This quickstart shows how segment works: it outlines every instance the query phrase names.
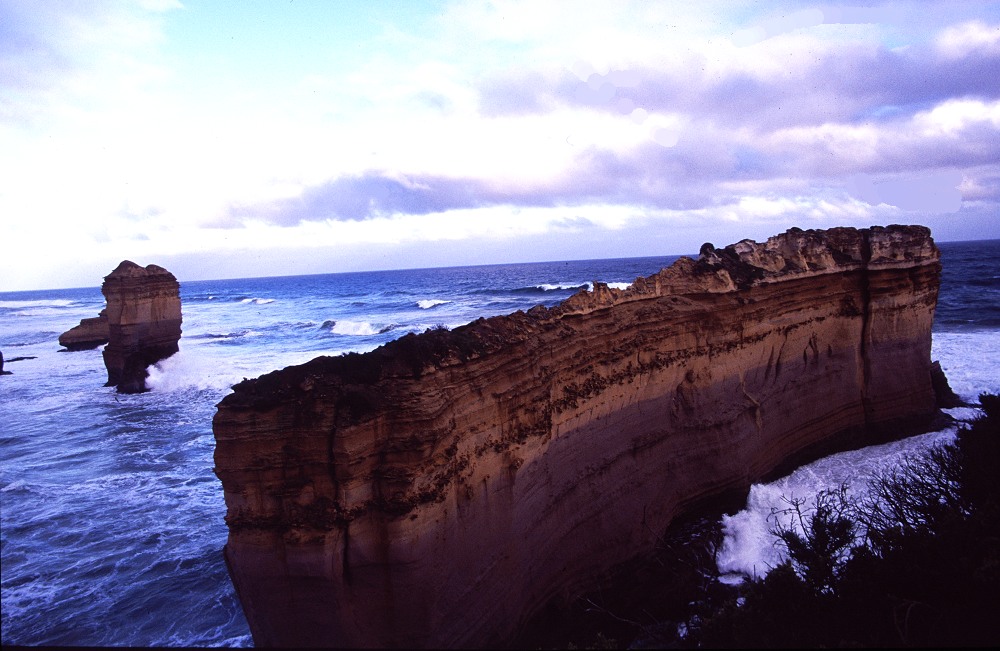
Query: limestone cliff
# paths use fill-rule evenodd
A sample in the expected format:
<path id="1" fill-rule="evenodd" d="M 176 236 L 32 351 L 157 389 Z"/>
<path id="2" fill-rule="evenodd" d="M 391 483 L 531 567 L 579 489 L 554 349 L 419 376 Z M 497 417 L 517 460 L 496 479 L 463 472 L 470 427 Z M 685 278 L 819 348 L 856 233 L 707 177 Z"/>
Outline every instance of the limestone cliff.
<path id="1" fill-rule="evenodd" d="M 177 352 L 181 331 L 182 316 L 178 281 L 169 271 L 156 265 L 140 266 L 127 260 L 120 263 L 114 271 L 103 279 L 102 292 L 106 299 L 106 312 L 109 342 L 102 353 L 108 373 L 107 386 L 116 386 L 118 391 L 124 393 L 136 393 L 146 391 L 147 367 Z"/>
<path id="2" fill-rule="evenodd" d="M 110 338 L 107 314 L 106 310 L 102 310 L 97 317 L 82 319 L 78 325 L 60 335 L 58 339 L 58 343 L 70 351 L 89 350 L 108 343 Z"/>
<path id="3" fill-rule="evenodd" d="M 916 225 L 866 229 L 792 230 L 761 243 L 746 240 L 719 250 L 706 244 L 697 260 L 687 258 L 620 291 L 599 283 L 558 305 L 400 338 L 369 353 L 320 358 L 238 384 L 220 404 L 214 420 L 216 472 L 223 484 L 230 533 L 224 554 L 257 645 L 472 647 L 504 643 L 537 608 L 557 594 L 573 594 L 618 563 L 650 551 L 673 517 L 704 497 L 747 486 L 797 455 L 862 442 L 877 430 L 929 416 L 934 408 L 930 368 L 930 331 L 939 286 L 939 254 L 927 229 Z"/>

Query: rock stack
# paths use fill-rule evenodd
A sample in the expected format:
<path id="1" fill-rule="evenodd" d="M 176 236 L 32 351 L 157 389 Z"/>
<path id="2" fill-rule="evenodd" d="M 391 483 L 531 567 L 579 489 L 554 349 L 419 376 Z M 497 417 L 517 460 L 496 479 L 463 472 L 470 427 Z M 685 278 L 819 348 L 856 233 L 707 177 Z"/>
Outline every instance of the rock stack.
<path id="1" fill-rule="evenodd" d="M 620 291 L 600 283 L 560 304 L 400 338 L 369 353 L 320 358 L 241 383 L 219 405 L 214 421 L 216 472 L 224 487 L 229 535 L 224 555 L 257 646 L 474 647 L 506 644 L 530 615 L 556 595 L 573 595 L 622 562 L 651 551 L 672 519 L 701 500 L 728 490 L 743 490 L 788 463 L 871 442 L 927 422 L 935 410 L 930 361 L 931 327 L 939 286 L 939 252 L 924 226 L 786 232 L 761 243 L 745 240 L 718 250 L 712 246 Z"/>
<path id="2" fill-rule="evenodd" d="M 104 278 L 102 289 L 107 305 L 104 311 L 107 317 L 109 342 L 102 353 L 109 377 L 106 386 L 116 386 L 120 393 L 137 393 L 146 391 L 147 367 L 178 352 L 182 321 L 179 283 L 169 271 L 156 265 L 140 266 L 127 260 L 120 263 L 114 271 Z"/>

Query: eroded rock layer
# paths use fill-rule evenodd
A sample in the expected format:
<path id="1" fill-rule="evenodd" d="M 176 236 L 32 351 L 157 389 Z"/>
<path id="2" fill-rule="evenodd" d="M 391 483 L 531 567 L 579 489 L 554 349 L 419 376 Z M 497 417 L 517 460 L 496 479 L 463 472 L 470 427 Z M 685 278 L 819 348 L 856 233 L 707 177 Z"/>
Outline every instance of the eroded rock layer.
<path id="1" fill-rule="evenodd" d="M 216 472 L 223 483 L 230 534 L 224 553 L 257 645 L 446 647 L 503 644 L 536 609 L 557 594 L 572 594 L 618 563 L 650 551 L 673 517 L 704 497 L 748 486 L 791 458 L 822 446 L 838 445 L 890 425 L 929 416 L 934 408 L 930 368 L 930 335 L 939 282 L 939 254 L 926 227 L 894 226 L 861 230 L 789 231 L 760 244 L 746 240 L 719 250 L 706 244 L 697 260 L 686 258 L 622 291 L 598 284 L 551 309 L 541 308 L 402 338 L 369 353 L 320 358 L 241 383 L 220 404 L 214 420 Z"/>
<path id="2" fill-rule="evenodd" d="M 108 343 L 110 339 L 108 319 L 106 310 L 102 310 L 97 317 L 82 319 L 78 325 L 60 335 L 58 339 L 59 344 L 70 351 L 89 350 Z"/>
<path id="3" fill-rule="evenodd" d="M 108 373 L 107 386 L 116 386 L 118 391 L 124 393 L 136 393 L 146 391 L 147 367 L 178 352 L 182 321 L 179 285 L 172 273 L 157 265 L 140 266 L 126 259 L 103 280 L 102 291 L 106 299 L 106 313 L 109 342 L 102 353 Z"/>

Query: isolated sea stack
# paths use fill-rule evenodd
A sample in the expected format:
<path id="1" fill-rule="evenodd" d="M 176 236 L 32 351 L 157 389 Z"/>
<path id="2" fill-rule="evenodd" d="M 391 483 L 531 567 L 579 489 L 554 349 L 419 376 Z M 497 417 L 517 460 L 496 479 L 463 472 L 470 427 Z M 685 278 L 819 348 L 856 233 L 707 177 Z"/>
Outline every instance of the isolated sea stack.
<path id="1" fill-rule="evenodd" d="M 126 259 L 104 279 L 101 292 L 105 295 L 109 342 L 102 353 L 109 376 L 106 386 L 115 386 L 120 393 L 137 393 L 146 391 L 147 367 L 178 352 L 182 321 L 179 283 L 169 271 L 156 265 L 140 266 Z"/>
<path id="2" fill-rule="evenodd" d="M 926 227 L 891 226 L 866 229 L 792 230 L 761 243 L 746 240 L 719 250 L 706 244 L 697 260 L 687 258 L 620 291 L 599 283 L 559 304 L 403 337 L 368 353 L 321 358 L 240 383 L 219 405 L 214 419 L 216 472 L 224 487 L 229 535 L 224 554 L 257 646 L 465 647 L 503 645 L 552 596 L 576 594 L 621 562 L 650 552 L 673 518 L 709 496 L 747 487 L 789 461 L 865 443 L 927 421 L 934 412 L 930 354 L 931 327 L 939 286 L 939 253 Z"/>

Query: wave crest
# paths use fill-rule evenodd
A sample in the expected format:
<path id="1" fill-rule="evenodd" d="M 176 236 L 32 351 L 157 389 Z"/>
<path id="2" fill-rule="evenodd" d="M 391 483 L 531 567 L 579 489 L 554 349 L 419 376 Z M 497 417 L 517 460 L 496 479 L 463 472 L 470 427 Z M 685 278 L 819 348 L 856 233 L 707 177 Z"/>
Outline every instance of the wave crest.
<path id="1" fill-rule="evenodd" d="M 396 324 L 392 324 L 381 326 L 377 326 L 365 321 L 338 320 L 340 321 L 326 320 L 322 327 L 334 334 L 350 336 L 371 336 L 386 333 L 398 327 Z"/>
<path id="2" fill-rule="evenodd" d="M 68 299 L 46 299 L 41 300 L 14 300 L 0 301 L 0 308 L 5 309 L 21 309 L 30 308 L 53 307 L 68 307 L 74 305 L 76 301 Z"/>
<path id="3" fill-rule="evenodd" d="M 417 301 L 417 305 L 422 309 L 430 309 L 439 305 L 447 304 L 453 302 L 449 300 L 433 299 L 429 299 L 427 300 L 421 300 Z"/>

